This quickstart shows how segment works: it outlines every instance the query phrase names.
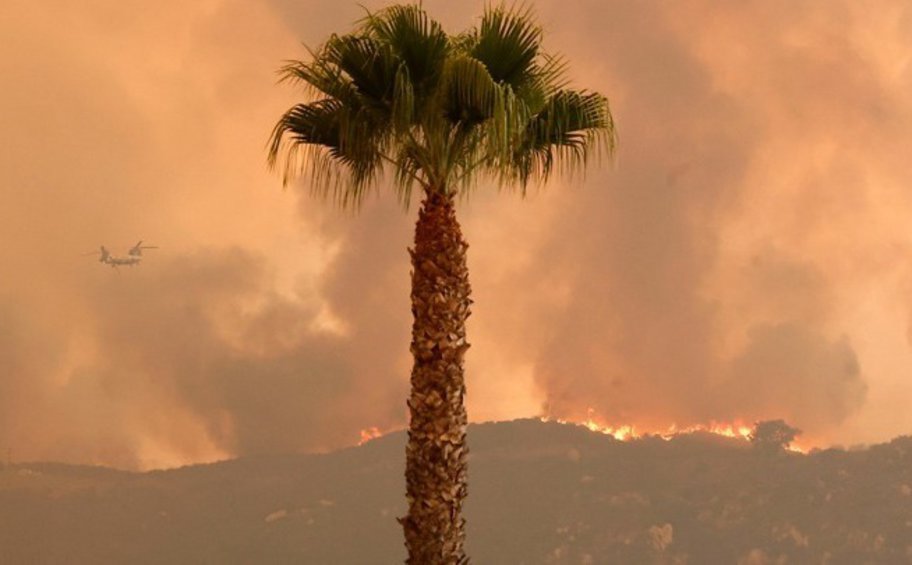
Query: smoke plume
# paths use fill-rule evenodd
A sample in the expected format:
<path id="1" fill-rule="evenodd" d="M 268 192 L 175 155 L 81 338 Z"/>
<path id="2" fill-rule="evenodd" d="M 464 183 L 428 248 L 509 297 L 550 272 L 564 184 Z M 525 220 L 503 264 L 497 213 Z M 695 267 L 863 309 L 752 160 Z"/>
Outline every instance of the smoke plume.
<path id="1" fill-rule="evenodd" d="M 902 399 L 908 397 L 910 294 L 910 174 L 904 149 L 912 145 L 911 9 L 902 1 L 803 3 L 767 0 L 676 4 L 542 0 L 534 3 L 549 48 L 567 55 L 575 85 L 607 94 L 619 127 L 620 147 L 614 162 L 593 163 L 585 177 L 557 180 L 524 200 L 483 183 L 460 205 L 475 299 L 468 358 L 469 415 L 476 421 L 542 414 L 648 427 L 784 417 L 817 443 L 875 441 L 908 431 L 912 419 Z M 7 46 L 0 55 L 6 86 L 0 94 L 0 171 L 0 442 L 19 459 L 50 459 L 148 468 L 255 453 L 324 450 L 355 444 L 362 429 L 404 427 L 409 370 L 408 255 L 416 204 L 406 214 L 382 186 L 355 215 L 309 197 L 304 185 L 282 191 L 279 178 L 265 169 L 265 143 L 272 124 L 301 94 L 275 83 L 277 67 L 358 20 L 363 9 L 323 0 L 311 2 L 215 0 L 138 8 L 103 0 L 76 7 L 55 0 L 11 1 L 0 8 L 0 30 Z M 138 267 L 117 272 L 84 254 L 103 244 L 121 254 L 140 238 L 156 246 Z M 470 25 L 484 3 L 454 4 L 436 0 L 423 4 L 454 33 Z"/>

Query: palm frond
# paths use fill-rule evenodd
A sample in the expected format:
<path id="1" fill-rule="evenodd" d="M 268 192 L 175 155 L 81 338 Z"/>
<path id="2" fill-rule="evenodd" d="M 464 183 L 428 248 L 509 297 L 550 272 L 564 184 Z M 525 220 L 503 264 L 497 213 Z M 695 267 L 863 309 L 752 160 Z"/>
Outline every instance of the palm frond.
<path id="1" fill-rule="evenodd" d="M 449 60 L 445 73 L 443 109 L 445 115 L 452 123 L 477 124 L 493 117 L 498 95 L 500 90 L 483 63 L 474 58 L 466 56 L 459 56 Z"/>
<path id="2" fill-rule="evenodd" d="M 543 110 L 547 101 L 559 91 L 568 87 L 570 81 L 566 78 L 567 62 L 563 57 L 542 53 L 529 69 L 529 78 L 519 86 L 516 93 L 518 98 L 525 104 L 530 114 L 535 115 Z"/>
<path id="3" fill-rule="evenodd" d="M 547 102 L 543 110 L 530 120 L 520 140 L 516 143 L 511 163 L 503 165 L 507 181 L 518 180 L 523 189 L 533 177 L 546 181 L 556 165 L 561 166 L 562 172 L 571 173 L 584 170 L 590 155 L 594 153 L 598 155 L 613 152 L 616 142 L 616 133 L 607 98 L 596 92 L 562 90 L 554 94 Z"/>
<path id="4" fill-rule="evenodd" d="M 399 65 L 389 45 L 369 37 L 353 35 L 333 36 L 325 43 L 319 57 L 327 63 L 340 69 L 350 80 L 357 92 L 376 110 L 387 110 L 391 108 L 395 87 L 395 78 Z"/>
<path id="5" fill-rule="evenodd" d="M 366 34 L 379 42 L 390 46 L 395 56 L 406 65 L 415 92 L 422 98 L 433 90 L 442 71 L 448 50 L 449 40 L 441 25 L 429 17 L 419 5 L 399 5 L 386 8 L 374 14 L 370 14 L 361 22 Z"/>
<path id="6" fill-rule="evenodd" d="M 392 128 L 400 132 L 404 132 L 412 127 L 418 114 L 421 110 L 417 104 L 415 89 L 410 75 L 409 68 L 403 63 L 398 68 L 395 76 L 392 106 L 390 115 Z"/>
<path id="7" fill-rule="evenodd" d="M 411 200 L 412 191 L 415 183 L 421 181 L 426 184 L 424 159 L 416 145 L 412 144 L 402 144 L 393 160 L 395 172 L 395 183 L 397 195 L 400 204 L 407 208 Z"/>
<path id="8" fill-rule="evenodd" d="M 275 167 L 280 154 L 286 153 L 283 182 L 287 184 L 292 174 L 303 172 L 310 174 L 313 188 L 318 193 L 333 193 L 346 205 L 359 201 L 364 189 L 375 180 L 382 166 L 381 150 L 385 144 L 369 116 L 365 113 L 334 99 L 324 99 L 306 104 L 298 104 L 286 112 L 277 123 L 272 133 L 269 146 L 269 164 Z M 345 181 L 350 181 L 350 186 L 345 186 Z"/>
<path id="9" fill-rule="evenodd" d="M 338 66 L 332 65 L 322 58 L 311 52 L 311 60 L 307 62 L 301 61 L 289 61 L 279 69 L 279 82 L 288 82 L 305 85 L 311 97 L 316 99 L 324 97 L 332 98 L 349 103 L 354 102 L 357 92 L 350 78 L 346 76 Z"/>
<path id="10" fill-rule="evenodd" d="M 500 6 L 485 11 L 480 24 L 470 43 L 472 56 L 484 64 L 495 81 L 507 84 L 516 90 L 532 77 L 533 65 L 541 47 L 542 30 L 536 23 L 530 7 L 518 7 L 508 8 Z"/>

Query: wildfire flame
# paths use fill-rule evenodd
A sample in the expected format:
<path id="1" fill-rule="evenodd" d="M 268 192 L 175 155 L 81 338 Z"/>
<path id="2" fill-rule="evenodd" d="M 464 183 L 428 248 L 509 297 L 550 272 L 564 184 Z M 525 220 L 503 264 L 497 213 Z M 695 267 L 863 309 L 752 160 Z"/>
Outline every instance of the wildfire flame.
<path id="1" fill-rule="evenodd" d="M 645 437 L 656 437 L 669 441 L 676 437 L 697 433 L 707 433 L 743 441 L 750 441 L 753 427 L 739 420 L 731 422 L 720 422 L 712 420 L 704 424 L 697 424 L 681 427 L 673 424 L 663 429 L 644 429 L 638 428 L 634 425 L 615 425 L 607 424 L 596 419 L 593 409 L 589 409 L 587 419 L 581 422 L 552 417 L 548 415 L 538 417 L 543 422 L 554 422 L 564 425 L 582 426 L 593 432 L 611 436 L 620 441 L 630 441 Z M 380 437 L 393 430 L 388 429 L 384 431 L 375 426 L 360 430 L 359 446 Z M 793 441 L 787 448 L 789 451 L 806 454 L 810 449 Z"/>
<path id="2" fill-rule="evenodd" d="M 368 428 L 360 430 L 360 439 L 358 443 L 359 446 L 364 444 L 383 435 L 383 433 L 377 426 L 373 426 Z"/>
<path id="3" fill-rule="evenodd" d="M 609 435 L 620 441 L 629 441 L 644 437 L 658 437 L 664 440 L 669 441 L 677 436 L 703 432 L 745 441 L 749 441 L 753 428 L 741 421 L 727 422 L 711 421 L 705 424 L 696 424 L 684 427 L 678 427 L 675 423 L 664 429 L 641 430 L 634 425 L 612 425 L 597 421 L 594 417 L 594 411 L 589 409 L 587 419 L 583 422 L 574 422 L 558 418 L 554 419 L 547 416 L 540 417 L 541 421 L 546 422 L 553 421 L 561 424 L 582 426 L 593 432 Z M 787 447 L 791 452 L 807 453 L 806 449 L 793 443 Z"/>

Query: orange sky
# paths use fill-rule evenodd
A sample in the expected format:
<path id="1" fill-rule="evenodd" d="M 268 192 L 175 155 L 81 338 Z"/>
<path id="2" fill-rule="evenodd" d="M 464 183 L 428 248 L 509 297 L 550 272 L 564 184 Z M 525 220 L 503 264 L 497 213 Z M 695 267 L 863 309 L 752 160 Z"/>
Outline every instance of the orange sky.
<path id="1" fill-rule="evenodd" d="M 560 180 L 524 200 L 483 184 L 461 208 L 475 295 L 468 360 L 469 412 L 475 421 L 543 414 L 580 419 L 591 412 L 607 423 L 657 426 L 737 419 L 786 418 L 819 444 L 881 441 L 910 430 L 912 285 L 912 191 L 907 151 L 912 144 L 912 10 L 904 0 L 875 2 L 707 1 L 685 2 L 534 1 L 548 46 L 567 55 L 576 85 L 604 92 L 611 101 L 621 140 L 617 161 L 591 169 L 584 180 Z M 265 145 L 271 125 L 300 95 L 275 83 L 275 68 L 336 31 L 346 31 L 362 13 L 356 4 L 324 0 L 195 0 L 139 5 L 112 0 L 7 0 L 0 8 L 0 131 L 0 239 L 0 447 L 10 446 L 16 459 L 48 459 L 147 468 L 260 452 L 326 449 L 357 443 L 361 428 L 404 426 L 409 363 L 408 257 L 415 208 L 403 214 L 391 194 L 381 189 L 356 216 L 309 198 L 302 187 L 282 191 L 279 178 L 265 168 Z M 158 246 L 140 268 L 118 274 L 82 254 L 103 243 L 121 253 L 140 238 Z M 452 33 L 470 25 L 483 2 L 424 2 Z"/>

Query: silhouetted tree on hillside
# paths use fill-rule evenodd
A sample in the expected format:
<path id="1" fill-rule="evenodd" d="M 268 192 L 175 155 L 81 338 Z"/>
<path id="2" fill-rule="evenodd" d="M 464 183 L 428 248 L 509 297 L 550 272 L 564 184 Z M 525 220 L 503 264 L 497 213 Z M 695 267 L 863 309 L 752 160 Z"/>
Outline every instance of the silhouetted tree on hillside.
<path id="1" fill-rule="evenodd" d="M 766 452 L 776 453 L 783 451 L 801 434 L 801 430 L 788 425 L 783 419 L 776 420 L 760 421 L 756 423 L 754 428 L 749 437 L 750 440 L 756 449 Z"/>

